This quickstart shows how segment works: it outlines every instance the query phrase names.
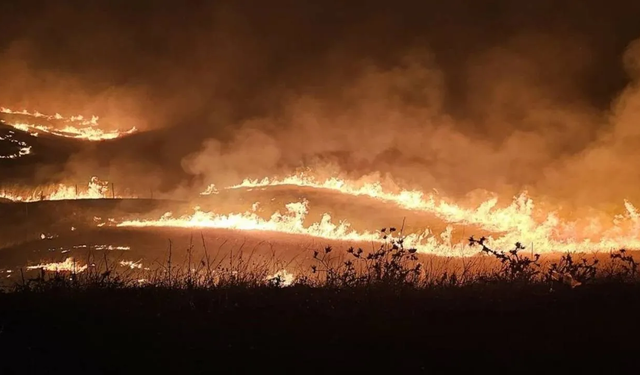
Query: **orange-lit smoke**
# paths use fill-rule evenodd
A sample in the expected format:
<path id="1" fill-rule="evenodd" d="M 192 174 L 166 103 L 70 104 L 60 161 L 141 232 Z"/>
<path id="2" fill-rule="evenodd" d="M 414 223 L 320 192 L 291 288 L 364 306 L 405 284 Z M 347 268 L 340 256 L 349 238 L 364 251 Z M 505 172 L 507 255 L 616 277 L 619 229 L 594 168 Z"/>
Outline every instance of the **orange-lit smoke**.
<path id="1" fill-rule="evenodd" d="M 243 179 L 288 174 L 303 166 L 321 175 L 355 179 L 375 172 L 382 179 L 389 179 L 406 187 L 422 190 L 436 189 L 446 195 L 459 198 L 479 190 L 495 192 L 506 198 L 527 190 L 534 196 L 580 205 L 620 204 L 623 200 L 640 198 L 633 186 L 640 182 L 633 166 L 640 141 L 632 128 L 638 118 L 638 76 L 631 71 L 637 62 L 637 42 L 628 48 L 624 59 L 632 80 L 612 103 L 611 109 L 599 110 L 579 91 L 580 83 L 592 57 L 585 41 L 578 38 L 564 40 L 541 34 L 515 36 L 499 46 L 480 52 L 466 64 L 467 89 L 464 114 L 447 105 L 446 73 L 437 63 L 432 52 L 422 49 L 408 51 L 389 68 L 364 63 L 354 78 L 332 83 L 327 93 L 302 93 L 291 96 L 276 109 L 278 115 L 256 118 L 239 123 L 230 141 L 211 138 L 204 141 L 201 148 L 182 160 L 186 172 L 202 177 L 203 183 L 221 186 L 239 184 Z"/>

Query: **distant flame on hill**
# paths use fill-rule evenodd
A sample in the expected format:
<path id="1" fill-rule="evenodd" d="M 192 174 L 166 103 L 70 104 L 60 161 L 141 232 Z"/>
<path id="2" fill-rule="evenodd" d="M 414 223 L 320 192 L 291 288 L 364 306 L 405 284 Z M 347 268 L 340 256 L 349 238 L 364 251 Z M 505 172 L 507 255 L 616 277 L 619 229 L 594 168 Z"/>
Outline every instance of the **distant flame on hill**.
<path id="1" fill-rule="evenodd" d="M 138 130 L 134 127 L 128 130 L 120 131 L 116 130 L 108 131 L 99 128 L 99 118 L 93 115 L 89 120 L 82 116 L 77 116 L 65 117 L 57 113 L 54 115 L 46 115 L 39 112 L 30 112 L 26 110 L 17 111 L 4 107 L 0 107 L 0 113 L 11 115 L 18 118 L 5 119 L 5 123 L 19 130 L 27 132 L 34 136 L 38 136 L 39 133 L 46 133 L 62 137 L 86 140 L 89 141 L 99 141 L 113 139 L 134 133 Z M 38 124 L 37 121 L 45 121 L 55 124 Z M 30 121 L 26 122 L 20 118 L 30 119 Z"/>

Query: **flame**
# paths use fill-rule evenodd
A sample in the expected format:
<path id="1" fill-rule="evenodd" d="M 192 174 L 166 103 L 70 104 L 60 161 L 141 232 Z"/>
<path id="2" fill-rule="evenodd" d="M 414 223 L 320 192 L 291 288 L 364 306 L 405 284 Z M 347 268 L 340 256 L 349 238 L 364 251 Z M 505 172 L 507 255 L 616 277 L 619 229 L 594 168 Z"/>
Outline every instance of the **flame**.
<path id="1" fill-rule="evenodd" d="M 415 247 L 419 252 L 447 256 L 467 256 L 477 254 L 478 249 L 469 247 L 464 239 L 455 243 L 452 239 L 457 226 L 471 225 L 490 233 L 487 239 L 488 246 L 497 249 L 511 249 L 516 242 L 522 243 L 535 253 L 594 252 L 621 249 L 640 249 L 640 213 L 633 203 L 624 200 L 624 213 L 613 217 L 587 216 L 574 220 L 562 220 L 556 211 L 549 212 L 539 209 L 525 191 L 514 198 L 510 205 L 499 209 L 497 197 L 490 198 L 473 208 L 464 207 L 436 194 L 426 194 L 422 191 L 399 189 L 393 192 L 383 188 L 381 183 L 343 180 L 333 177 L 323 181 L 298 173 L 282 179 L 245 180 L 241 183 L 224 189 L 257 188 L 284 185 L 328 190 L 351 196 L 365 196 L 412 211 L 429 213 L 443 221 L 447 225 L 445 230 L 438 234 L 426 227 L 421 233 L 402 234 L 406 247 Z M 112 225 L 123 227 L 219 228 L 248 231 L 264 231 L 308 236 L 325 239 L 358 242 L 384 242 L 379 232 L 353 230 L 347 221 L 334 222 L 329 213 L 325 213 L 317 223 L 305 224 L 308 212 L 308 200 L 286 204 L 284 213 L 277 212 L 266 219 L 258 215 L 259 202 L 254 203 L 252 209 L 242 213 L 204 212 L 197 206 L 193 214 L 175 218 L 170 211 L 158 219 L 144 220 L 129 220 L 118 223 L 113 218 L 104 223 L 101 218 L 94 218 L 97 226 Z M 74 199 L 105 199 L 110 184 L 93 177 L 88 184 L 88 190 L 76 193 L 75 187 L 60 185 L 50 194 L 34 193 L 25 195 L 3 192 L 0 196 L 16 201 L 24 201 Z M 211 184 L 201 195 L 217 194 L 220 192 Z M 130 250 L 126 246 L 103 249 L 112 250 Z"/>
<path id="2" fill-rule="evenodd" d="M 17 111 L 4 107 L 0 107 L 0 113 L 23 116 L 50 121 L 62 122 L 65 125 L 61 128 L 57 128 L 53 126 L 21 122 L 8 121 L 7 124 L 19 130 L 27 132 L 34 136 L 38 136 L 40 132 L 63 137 L 79 139 L 91 141 L 99 141 L 113 139 L 132 134 L 138 130 L 134 127 L 125 131 L 105 131 L 99 128 L 99 117 L 93 115 L 89 120 L 80 115 L 76 116 L 65 117 L 57 113 L 54 115 L 46 115 L 39 112 L 30 112 L 26 110 Z"/>
<path id="3" fill-rule="evenodd" d="M 2 198 L 17 202 L 31 202 L 45 200 L 60 200 L 83 199 L 103 199 L 109 197 L 116 197 L 115 194 L 109 194 L 109 182 L 101 180 L 93 175 L 88 184 L 86 190 L 79 190 L 74 186 L 59 184 L 49 193 L 34 191 L 26 194 L 22 194 L 18 192 L 5 189 L 0 191 L 0 198 Z"/>
<path id="4" fill-rule="evenodd" d="M 79 265 L 71 256 L 62 262 L 55 263 L 45 263 L 27 267 L 27 269 L 31 270 L 38 269 L 44 269 L 45 271 L 60 272 L 67 272 L 80 273 L 86 270 L 89 267 L 86 265 Z"/>
<path id="5" fill-rule="evenodd" d="M 254 188 L 262 188 L 287 185 L 301 187 L 329 190 L 352 196 L 364 196 L 376 199 L 381 201 L 395 204 L 401 208 L 416 211 L 427 212 L 433 214 L 447 222 L 455 223 L 480 225 L 483 229 L 493 231 L 508 231 L 516 228 L 528 226 L 533 203 L 527 196 L 526 192 L 521 194 L 517 199 L 517 205 L 510 207 L 509 211 L 489 212 L 496 205 L 499 199 L 493 198 L 485 202 L 476 210 L 468 210 L 439 198 L 432 194 L 427 196 L 423 192 L 415 190 L 401 190 L 397 193 L 385 191 L 380 182 L 364 183 L 349 181 L 333 177 L 320 181 L 303 173 L 299 173 L 280 179 L 274 179 L 265 178 L 261 180 L 246 179 L 240 184 L 228 187 L 225 189 Z M 490 213 L 494 217 L 487 217 Z"/>
<path id="6" fill-rule="evenodd" d="M 96 245 L 95 244 L 94 249 L 99 251 L 103 250 L 112 251 L 114 250 L 125 251 L 131 250 L 132 249 L 128 246 L 123 246 L 105 245 Z"/>
<path id="7" fill-rule="evenodd" d="M 292 234 L 301 234 L 330 239 L 363 240 L 367 241 L 379 239 L 377 234 L 368 232 L 360 233 L 351 230 L 348 223 L 342 222 L 335 224 L 331 221 L 331 216 L 325 212 L 320 222 L 305 227 L 303 223 L 308 211 L 308 201 L 287 203 L 285 213 L 276 212 L 267 220 L 260 217 L 256 212 L 257 206 L 254 205 L 253 210 L 238 214 L 229 214 L 225 215 L 202 211 L 196 206 L 194 214 L 177 218 L 173 217 L 171 212 L 167 212 L 159 220 L 138 220 L 124 221 L 115 225 L 121 227 L 155 227 L 210 228 L 244 230 L 271 231 Z"/>
<path id="8" fill-rule="evenodd" d="M 225 189 L 252 188 L 287 185 L 329 190 L 352 196 L 365 196 L 385 202 L 393 203 L 402 209 L 430 213 L 450 225 L 437 237 L 428 228 L 422 233 L 408 236 L 406 243 L 424 253 L 452 255 L 453 248 L 461 247 L 463 254 L 471 254 L 466 242 L 452 243 L 453 225 L 472 225 L 494 234 L 488 237 L 489 246 L 500 249 L 511 249 L 516 242 L 521 242 L 537 253 L 592 252 L 614 250 L 622 248 L 640 249 L 640 214 L 631 202 L 624 200 L 625 213 L 615 216 L 610 222 L 597 217 L 585 217 L 572 221 L 562 221 L 556 211 L 546 212 L 536 209 L 533 199 L 525 192 L 513 198 L 512 204 L 505 208 L 497 208 L 498 198 L 494 197 L 483 202 L 475 209 L 463 207 L 433 194 L 427 195 L 423 192 L 415 190 L 385 191 L 379 182 L 361 183 L 339 179 L 334 177 L 321 181 L 303 174 L 298 174 L 279 179 L 245 180 L 240 184 Z M 359 233 L 348 230 L 348 223 L 342 222 L 338 225 L 331 224 L 329 215 L 325 214 L 322 220 L 308 227 L 302 225 L 307 206 L 288 206 L 289 214 L 284 216 L 278 214 L 266 221 L 249 212 L 244 214 L 222 215 L 197 211 L 193 216 L 176 219 L 166 216 L 157 221 L 138 222 L 138 225 L 193 227 L 209 227 L 251 230 L 255 229 L 300 234 L 323 238 L 362 241 L 378 241 L 377 234 L 368 232 Z"/>
<path id="9" fill-rule="evenodd" d="M 381 243 L 385 241 L 379 233 L 366 231 L 360 232 L 351 229 L 351 225 L 345 221 L 333 222 L 330 214 L 324 213 L 320 221 L 305 226 L 304 222 L 308 212 L 308 200 L 286 204 L 286 213 L 275 212 L 269 219 L 264 219 L 256 213 L 258 204 L 254 204 L 252 210 L 244 213 L 230 214 L 219 214 L 201 211 L 199 207 L 195 208 L 194 214 L 175 218 L 170 211 L 157 220 L 134 220 L 124 221 L 116 224 L 117 227 L 166 227 L 189 228 L 208 228 L 229 229 L 245 231 L 263 231 L 301 235 L 325 239 L 366 243 L 372 242 Z M 469 256 L 474 254 L 475 250 L 467 248 L 461 250 L 451 245 L 450 237 L 452 228 L 450 227 L 437 238 L 429 231 L 417 234 L 410 234 L 403 237 L 405 246 L 417 248 L 419 252 L 450 256 Z"/>
<path id="10" fill-rule="evenodd" d="M 28 146 L 26 142 L 18 140 L 13 137 L 16 132 L 8 131 L 4 136 L 0 136 L 0 141 L 7 141 L 12 144 L 19 146 L 18 152 L 7 155 L 0 155 L 0 159 L 15 159 L 31 154 L 32 146 Z"/>
<path id="11" fill-rule="evenodd" d="M 219 192 L 216 188 L 214 184 L 210 184 L 200 195 L 205 196 L 215 194 L 219 194 Z"/>
<path id="12" fill-rule="evenodd" d="M 278 282 L 278 285 L 284 287 L 292 285 L 295 280 L 295 276 L 291 273 L 286 270 L 281 270 L 272 275 L 267 276 L 266 280 L 272 282 Z"/>
<path id="13" fill-rule="evenodd" d="M 130 268 L 131 269 L 142 269 L 142 265 L 141 261 L 133 262 L 135 261 L 127 261 L 123 260 L 118 263 L 121 265 L 121 266 Z"/>
<path id="14" fill-rule="evenodd" d="M 508 229 L 487 237 L 488 246 L 498 249 L 511 249 L 517 241 L 529 246 L 537 253 L 576 252 L 594 252 L 612 250 L 623 248 L 640 249 L 640 222 L 634 206 L 627 202 L 628 211 L 626 215 L 616 216 L 616 224 L 607 229 L 597 222 L 585 226 L 577 222 L 562 222 L 553 214 L 549 214 L 546 220 L 539 222 L 532 217 L 533 203 L 530 198 L 515 197 L 513 204 L 504 209 L 491 210 L 492 205 L 483 204 L 476 210 L 467 211 L 456 206 L 449 206 L 457 209 L 454 215 L 448 216 L 461 221 L 478 222 L 486 228 Z M 253 231 L 265 231 L 303 235 L 325 239 L 361 242 L 384 242 L 379 233 L 366 231 L 360 232 L 351 229 L 349 222 L 343 221 L 334 224 L 330 215 L 325 213 L 320 221 L 305 226 L 304 221 L 308 212 L 308 201 L 287 203 L 285 213 L 276 212 L 268 219 L 264 219 L 257 215 L 255 210 L 237 214 L 218 214 L 211 212 L 205 212 L 196 207 L 194 214 L 176 218 L 169 212 L 157 220 L 139 220 L 125 221 L 115 225 L 122 227 L 169 227 L 192 228 L 218 228 Z M 477 249 L 467 246 L 466 241 L 452 243 L 453 226 L 449 225 L 437 236 L 428 229 L 421 233 L 411 234 L 403 236 L 405 246 L 417 248 L 418 252 L 446 256 L 470 256 L 477 253 Z M 591 233 L 598 233 L 598 240 L 593 240 L 585 236 Z"/>

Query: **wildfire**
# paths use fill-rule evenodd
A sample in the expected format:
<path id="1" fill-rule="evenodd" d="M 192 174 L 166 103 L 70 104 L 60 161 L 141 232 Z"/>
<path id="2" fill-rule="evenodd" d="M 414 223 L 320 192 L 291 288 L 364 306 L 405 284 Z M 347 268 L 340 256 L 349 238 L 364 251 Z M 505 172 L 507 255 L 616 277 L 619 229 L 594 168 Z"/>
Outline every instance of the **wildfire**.
<path id="1" fill-rule="evenodd" d="M 325 239 L 358 242 L 375 242 L 380 243 L 385 241 L 378 232 L 360 232 L 353 230 L 348 222 L 344 221 L 334 223 L 328 213 L 323 214 L 321 220 L 305 227 L 304 222 L 308 212 L 308 201 L 287 203 L 285 213 L 276 212 L 268 219 L 264 219 L 256 214 L 258 204 L 254 204 L 252 210 L 238 214 L 218 214 L 210 212 L 205 212 L 196 207 L 194 214 L 174 219 L 170 211 L 157 220 L 139 220 L 125 221 L 115 225 L 119 227 L 170 227 L 193 228 L 217 228 L 254 231 L 264 231 L 303 235 Z M 451 226 L 446 231 L 436 237 L 429 231 L 417 234 L 410 234 L 403 237 L 405 246 L 417 248 L 421 252 L 449 256 L 458 256 L 473 255 L 473 249 L 456 247 L 451 243 Z"/>
<path id="2" fill-rule="evenodd" d="M 31 154 L 32 146 L 28 146 L 27 143 L 14 138 L 15 132 L 9 131 L 3 136 L 0 135 L 0 141 L 5 141 L 9 143 L 18 147 L 18 151 L 7 155 L 0 155 L 0 159 L 15 159 Z"/>
<path id="3" fill-rule="evenodd" d="M 549 212 L 539 209 L 525 192 L 513 198 L 511 204 L 503 208 L 498 207 L 498 198 L 490 198 L 473 208 L 464 207 L 434 194 L 428 194 L 415 190 L 400 190 L 393 192 L 384 189 L 379 182 L 360 182 L 332 178 L 322 181 L 303 175 L 294 175 L 281 179 L 245 180 L 240 184 L 222 189 L 259 188 L 283 185 L 329 190 L 352 196 L 365 196 L 412 211 L 429 213 L 438 218 L 447 226 L 443 233 L 435 233 L 428 228 L 418 233 L 401 233 L 405 246 L 417 248 L 419 252 L 447 256 L 467 256 L 477 254 L 478 248 L 469 247 L 464 239 L 453 241 L 454 231 L 458 231 L 461 226 L 472 225 L 490 234 L 487 242 L 490 247 L 498 249 L 511 249 L 516 242 L 520 242 L 536 253 L 571 252 L 593 252 L 613 250 L 622 248 L 640 249 L 640 215 L 636 207 L 629 201 L 624 201 L 624 213 L 609 219 L 598 217 L 582 217 L 576 220 L 564 220 L 554 211 Z M 193 214 L 175 218 L 170 211 L 157 219 L 142 219 L 117 222 L 113 219 L 94 218 L 97 226 L 140 227 L 214 228 L 247 231 L 261 231 L 308 236 L 325 239 L 361 243 L 382 242 L 386 240 L 376 231 L 360 231 L 353 229 L 348 221 L 335 221 L 329 213 L 324 213 L 319 221 L 308 224 L 309 201 L 305 200 L 286 204 L 284 213 L 279 211 L 266 218 L 258 214 L 261 205 L 257 201 L 250 210 L 240 213 L 208 212 L 196 207 Z M 76 199 L 100 199 L 108 196 L 109 184 L 93 177 L 84 191 L 79 191 L 73 186 L 60 185 L 50 193 L 39 192 L 25 195 L 4 193 L 0 196 L 16 201 Z M 211 185 L 201 195 L 220 194 L 215 186 Z M 124 247 L 104 247 L 96 250 L 130 250 Z"/>
<path id="4" fill-rule="evenodd" d="M 142 269 L 142 265 L 141 261 L 133 262 L 135 261 L 129 261 L 123 260 L 118 263 L 121 265 L 121 266 L 132 269 Z"/>
<path id="5" fill-rule="evenodd" d="M 547 219 L 540 222 L 533 218 L 533 203 L 531 199 L 520 195 L 508 208 L 492 210 L 493 204 L 482 204 L 477 210 L 467 210 L 451 204 L 447 205 L 455 215 L 443 216 L 447 218 L 454 218 L 447 223 L 475 222 L 485 229 L 493 229 L 495 234 L 487 238 L 489 246 L 499 249 L 510 249 L 517 241 L 532 247 L 536 253 L 572 252 L 595 252 L 626 248 L 640 249 L 640 223 L 635 207 L 626 201 L 627 215 L 618 215 L 608 227 L 594 219 L 590 219 L 585 222 L 561 222 L 555 214 L 548 214 Z M 116 225 L 122 227 L 171 227 L 194 228 L 221 228 L 238 230 L 265 231 L 304 235 L 326 239 L 359 242 L 383 242 L 381 235 L 376 232 L 359 232 L 350 228 L 350 224 L 344 220 L 334 224 L 330 215 L 326 212 L 318 222 L 305 226 L 304 222 L 308 211 L 308 201 L 287 203 L 285 213 L 276 212 L 268 219 L 260 218 L 254 210 L 236 214 L 219 214 L 211 212 L 203 212 L 197 207 L 194 214 L 177 218 L 167 213 L 157 220 L 136 220 L 122 222 Z M 452 243 L 453 225 L 449 225 L 442 233 L 436 235 L 428 229 L 421 233 L 404 235 L 404 246 L 417 248 L 419 252 L 447 256 L 469 256 L 477 253 L 477 249 L 469 247 L 465 241 Z M 594 240 L 588 236 L 595 233 L 598 238 Z M 497 227 L 502 231 L 494 231 Z"/>
<path id="6" fill-rule="evenodd" d="M 124 246 L 104 245 L 96 245 L 95 244 L 94 249 L 100 251 L 104 250 L 111 251 L 117 250 L 122 251 L 127 251 L 132 249 L 128 246 Z"/>
<path id="7" fill-rule="evenodd" d="M 434 194 L 428 195 L 421 191 L 400 189 L 399 193 L 385 191 L 379 182 L 369 183 L 362 183 L 340 179 L 334 177 L 321 181 L 301 173 L 280 179 L 270 179 L 254 180 L 246 179 L 240 184 L 228 187 L 225 189 L 254 188 L 262 188 L 287 185 L 299 187 L 306 187 L 329 190 L 352 196 L 366 196 L 377 200 L 394 204 L 401 208 L 413 211 L 429 213 L 448 223 L 466 225 L 474 225 L 491 232 L 516 232 L 520 234 L 538 232 L 542 227 L 559 229 L 564 223 L 560 223 L 555 212 L 547 213 L 537 212 L 532 199 L 524 192 L 517 196 L 508 207 L 501 209 L 496 209 L 498 198 L 494 197 L 483 202 L 475 209 L 469 209 L 448 201 Z M 625 200 L 625 208 L 630 219 L 637 220 L 638 216 L 633 205 Z M 571 222 L 564 230 L 576 224 Z"/>
<path id="8" fill-rule="evenodd" d="M 350 229 L 350 225 L 345 222 L 333 223 L 329 214 L 325 213 L 320 221 L 305 227 L 303 223 L 308 211 L 308 201 L 287 203 L 285 213 L 276 212 L 268 219 L 261 218 L 257 213 L 258 205 L 254 205 L 252 210 L 244 213 L 227 215 L 201 211 L 197 206 L 193 215 L 174 218 L 170 212 L 165 213 L 159 220 L 140 220 L 126 221 L 116 224 L 120 227 L 179 227 L 188 228 L 193 227 L 244 230 L 269 231 L 293 234 L 302 234 L 317 237 L 331 239 L 358 240 L 370 241 L 380 239 L 377 234 L 368 232 L 358 233 Z"/>
<path id="9" fill-rule="evenodd" d="M 6 121 L 7 124 L 19 130 L 27 132 L 35 137 L 40 133 L 48 133 L 56 136 L 94 141 L 108 140 L 131 134 L 138 130 L 134 127 L 125 131 L 105 131 L 99 128 L 99 117 L 93 116 L 89 119 L 79 115 L 77 116 L 65 117 L 57 113 L 54 115 L 46 115 L 39 112 L 30 112 L 26 110 L 16 111 L 4 107 L 0 107 L 0 113 L 11 115 L 15 115 L 52 122 L 60 123 L 63 126 L 59 127 L 51 125 L 45 125 L 19 121 Z"/>
<path id="10" fill-rule="evenodd" d="M 514 205 L 510 206 L 508 210 L 491 211 L 496 205 L 499 199 L 495 198 L 486 201 L 476 210 L 469 210 L 448 202 L 432 194 L 428 195 L 420 191 L 402 189 L 396 193 L 385 191 L 380 182 L 368 183 L 360 183 L 332 177 L 320 182 L 314 177 L 300 173 L 280 179 L 273 179 L 265 178 L 261 180 L 246 179 L 240 184 L 228 187 L 225 189 L 254 188 L 263 188 L 277 186 L 293 186 L 329 190 L 352 196 L 365 196 L 378 200 L 395 204 L 403 209 L 426 212 L 433 214 L 447 222 L 478 225 L 487 230 L 494 231 L 509 231 L 515 229 L 527 229 L 532 225 L 530 221 L 534 203 L 524 193 L 517 197 Z"/>
<path id="11" fill-rule="evenodd" d="M 28 270 L 43 269 L 46 271 L 57 272 L 65 272 L 80 273 L 86 270 L 89 267 L 86 265 L 79 265 L 71 256 L 62 262 L 55 263 L 45 263 L 27 267 Z"/>
<path id="12" fill-rule="evenodd" d="M 536 209 L 533 201 L 525 192 L 515 198 L 507 208 L 497 208 L 498 198 L 490 198 L 474 209 L 465 208 L 432 194 L 427 195 L 420 191 L 402 190 L 396 193 L 385 191 L 380 183 L 359 183 L 332 178 L 321 181 L 299 173 L 282 179 L 244 180 L 240 185 L 230 186 L 225 189 L 252 188 L 287 185 L 330 190 L 353 196 L 365 196 L 386 202 L 391 202 L 404 209 L 429 213 L 450 224 L 443 233 L 436 235 L 428 229 L 422 233 L 405 236 L 405 244 L 417 248 L 420 252 L 443 255 L 471 255 L 477 251 L 469 248 L 465 242 L 452 243 L 453 225 L 472 225 L 495 234 L 488 238 L 488 243 L 495 248 L 510 249 L 517 241 L 532 247 L 536 253 L 567 252 L 595 252 L 623 248 L 640 248 L 640 216 L 632 203 L 625 201 L 625 214 L 616 216 L 609 223 L 597 218 L 583 218 L 577 221 L 561 221 L 556 212 L 542 212 Z M 305 235 L 329 239 L 364 242 L 381 241 L 379 233 L 353 231 L 347 222 L 332 223 L 330 214 L 324 214 L 321 220 L 308 226 L 303 225 L 309 205 L 305 202 L 289 203 L 285 215 L 277 212 L 268 220 L 262 219 L 253 211 L 237 214 L 219 214 L 197 210 L 193 215 L 177 218 L 168 213 L 158 220 L 134 221 L 122 222 L 119 226 L 153 226 L 219 228 L 243 230 L 260 230 Z M 201 195 L 208 195 L 209 189 Z"/>
<path id="13" fill-rule="evenodd" d="M 90 180 L 86 189 L 80 190 L 75 186 L 60 184 L 55 187 L 49 192 L 42 190 L 35 190 L 25 194 L 16 191 L 4 190 L 0 191 L 0 198 L 18 202 L 31 202 L 45 200 L 59 200 L 82 199 L 102 199 L 109 196 L 109 182 L 101 180 L 94 176 Z M 115 196 L 113 193 L 111 197 Z"/>
<path id="14" fill-rule="evenodd" d="M 219 193 L 214 184 L 211 184 L 199 195 L 206 196 L 214 194 L 219 194 Z"/>
<path id="15" fill-rule="evenodd" d="M 283 287 L 292 285 L 295 280 L 295 275 L 291 273 L 286 270 L 281 270 L 276 273 L 272 275 L 267 276 L 266 280 L 277 284 Z"/>

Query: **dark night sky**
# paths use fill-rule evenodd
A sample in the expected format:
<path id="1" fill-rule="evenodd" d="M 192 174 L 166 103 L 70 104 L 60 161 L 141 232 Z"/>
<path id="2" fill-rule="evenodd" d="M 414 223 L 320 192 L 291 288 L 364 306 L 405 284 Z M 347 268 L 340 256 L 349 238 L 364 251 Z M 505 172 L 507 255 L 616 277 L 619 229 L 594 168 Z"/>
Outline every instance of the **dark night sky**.
<path id="1" fill-rule="evenodd" d="M 258 175 L 328 154 L 347 153 L 345 169 L 388 170 L 393 161 L 402 160 L 403 167 L 394 172 L 400 177 L 451 190 L 484 187 L 467 174 L 470 160 L 478 173 L 488 173 L 497 181 L 486 189 L 514 184 L 519 188 L 539 182 L 541 174 L 524 175 L 522 169 L 544 170 L 544 180 L 579 154 L 582 161 L 603 130 L 619 127 L 605 120 L 611 105 L 630 82 L 621 58 L 631 42 L 640 36 L 640 2 L 619 0 L 463 1 L 237 1 L 61 1 L 53 2 L 7 1 L 0 4 L 0 79 L 4 83 L 0 95 L 0 105 L 51 112 L 97 114 L 108 124 L 125 128 L 135 125 L 142 129 L 180 128 L 181 141 L 176 142 L 175 132 L 160 146 L 159 153 L 174 159 L 189 173 L 238 177 L 254 173 Z M 484 159 L 467 151 L 454 154 L 442 149 L 442 143 L 459 150 L 475 149 Z M 315 141 L 312 147 L 296 147 L 295 138 Z M 529 148 L 525 155 L 514 156 L 514 149 Z M 382 131 L 389 132 L 388 141 L 374 135 Z M 203 153 L 191 158 L 186 150 Z"/>

